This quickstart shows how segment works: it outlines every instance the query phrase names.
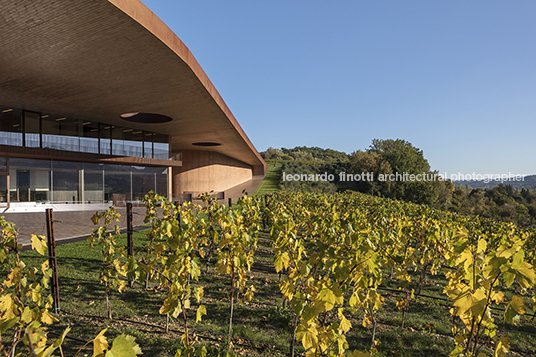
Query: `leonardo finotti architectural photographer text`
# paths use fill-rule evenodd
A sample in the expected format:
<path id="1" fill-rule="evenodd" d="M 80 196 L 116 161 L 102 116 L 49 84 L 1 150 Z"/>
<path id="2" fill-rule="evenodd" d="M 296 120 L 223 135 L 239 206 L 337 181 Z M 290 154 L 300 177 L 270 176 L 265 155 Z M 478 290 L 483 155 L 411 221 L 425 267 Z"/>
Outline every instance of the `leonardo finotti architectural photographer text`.
<path id="1" fill-rule="evenodd" d="M 506 181 L 524 181 L 525 175 L 513 174 L 478 174 L 474 173 L 470 174 L 466 174 L 458 173 L 449 175 L 445 172 L 443 175 L 432 173 L 411 174 L 407 173 L 379 174 L 375 177 L 374 172 L 363 172 L 359 174 L 350 174 L 345 172 L 341 172 L 336 175 L 325 172 L 321 174 L 288 174 L 283 172 L 282 177 L 284 181 L 325 181 L 334 182 L 337 175 L 339 182 L 368 181 L 368 182 L 377 181 L 395 181 L 399 182 L 406 181 L 442 181 L 448 178 L 453 181 L 483 181 L 486 183 L 493 181 L 504 183 Z"/>

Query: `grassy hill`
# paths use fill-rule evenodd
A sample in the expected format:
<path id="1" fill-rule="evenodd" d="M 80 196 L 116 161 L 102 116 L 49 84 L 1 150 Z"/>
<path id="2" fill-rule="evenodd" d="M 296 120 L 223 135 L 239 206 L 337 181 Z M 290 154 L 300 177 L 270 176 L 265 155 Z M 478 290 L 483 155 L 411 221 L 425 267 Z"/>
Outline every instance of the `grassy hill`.
<path id="1" fill-rule="evenodd" d="M 258 195 L 260 196 L 279 191 L 279 185 L 281 177 L 282 171 L 282 164 L 272 163 L 268 161 L 267 163 L 268 169 L 266 175 L 264 179 L 254 193 L 254 196 Z"/>

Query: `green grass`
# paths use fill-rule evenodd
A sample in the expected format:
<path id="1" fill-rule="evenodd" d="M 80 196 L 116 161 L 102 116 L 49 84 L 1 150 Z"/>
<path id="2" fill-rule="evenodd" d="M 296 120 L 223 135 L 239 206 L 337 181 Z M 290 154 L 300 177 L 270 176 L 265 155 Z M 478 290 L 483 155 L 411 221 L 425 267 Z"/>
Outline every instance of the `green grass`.
<path id="1" fill-rule="evenodd" d="M 174 356 L 184 330 L 181 320 L 171 319 L 169 333 L 165 332 L 166 318 L 158 313 L 165 294 L 155 288 L 155 284 L 150 284 L 150 291 L 139 283 L 121 294 L 114 292 L 111 298 L 114 320 L 107 320 L 104 288 L 98 280 L 101 264 L 100 247 L 89 248 L 86 241 L 57 246 L 61 312 L 56 314 L 58 321 L 49 330 L 58 333 L 68 326 L 73 327 L 68 336 L 90 341 L 104 328 L 108 328 L 107 335 L 110 340 L 122 333 L 133 335 L 146 356 Z M 234 352 L 246 356 L 283 356 L 288 354 L 288 349 L 279 346 L 288 346 L 291 334 L 291 311 L 282 301 L 278 286 L 280 277 L 274 270 L 269 233 L 267 229 L 261 234 L 252 272 L 248 275 L 257 292 L 251 302 L 235 305 L 234 320 L 234 335 L 241 336 L 234 341 Z M 384 278 L 380 291 L 386 302 L 377 315 L 379 323 L 376 333 L 377 339 L 381 341 L 377 356 L 448 356 L 454 345 L 451 337 L 452 319 L 449 312 L 452 303 L 422 297 L 411 301 L 406 317 L 405 327 L 401 329 L 402 313 L 396 306 L 397 293 L 381 289 L 398 289 L 397 281 Z M 199 324 L 195 323 L 195 303 L 188 312 L 189 327 L 198 337 L 198 343 L 206 345 L 210 356 L 224 355 L 229 313 L 229 277 L 218 275 L 211 262 L 201 261 L 202 275 L 199 282 L 192 282 L 204 286 L 205 294 L 202 302 L 207 308 L 207 314 Z M 499 335 L 507 333 L 503 329 L 520 331 L 509 332 L 513 348 L 525 351 L 536 351 L 536 328 L 528 318 L 523 318 L 518 326 L 500 325 Z M 362 316 L 359 311 L 353 314 L 346 309 L 345 314 L 354 326 L 347 336 L 351 349 L 369 350 L 372 333 L 371 327 L 362 327 Z M 439 298 L 446 297 L 441 291 L 447 282 L 442 275 L 433 276 L 429 275 L 421 294 Z M 46 259 L 29 250 L 20 254 L 26 263 L 36 265 Z M 64 354 L 69 357 L 84 344 L 78 341 L 66 340 Z M 134 234 L 135 250 L 141 249 L 148 241 L 144 232 L 138 232 Z M 420 273 L 412 272 L 412 288 L 416 288 Z M 124 234 L 117 239 L 118 246 L 126 246 L 126 238 Z M 496 322 L 501 322 L 500 317 L 496 315 Z M 297 347 L 298 352 L 303 352 L 303 348 Z"/>
<path id="2" fill-rule="evenodd" d="M 88 341 L 95 337 L 103 328 L 108 328 L 107 335 L 110 340 L 122 333 L 132 334 L 147 356 L 174 356 L 176 351 L 180 346 L 180 339 L 184 331 L 181 320 L 171 319 L 169 334 L 165 332 L 166 317 L 159 314 L 159 309 L 165 297 L 164 292 L 154 289 L 157 284 L 151 283 L 148 292 L 143 285 L 138 283 L 121 294 L 114 292 L 111 298 L 113 320 L 107 320 L 104 286 L 98 281 L 101 264 L 100 247 L 96 246 L 90 249 L 86 241 L 57 246 L 61 312 L 55 315 L 59 321 L 51 327 L 50 331 L 60 333 L 66 326 L 71 326 L 70 336 Z M 234 334 L 245 338 L 277 345 L 287 345 L 288 334 L 280 334 L 283 329 L 289 329 L 290 315 L 280 314 L 281 300 L 274 297 L 278 290 L 275 271 L 272 266 L 270 242 L 266 237 L 260 240 L 255 266 L 255 272 L 251 273 L 251 281 L 261 293 L 255 296 L 253 301 L 235 305 L 234 318 Z M 199 324 L 195 324 L 195 303 L 188 312 L 189 328 L 199 336 L 199 343 L 206 344 L 209 349 L 209 355 L 222 355 L 228 329 L 229 299 L 229 291 L 230 279 L 225 276 L 219 276 L 212 264 L 202 260 L 202 278 L 192 285 L 200 284 L 204 287 L 205 295 L 202 302 L 207 308 L 207 314 Z M 281 356 L 285 354 L 278 349 L 244 339 L 237 339 L 235 343 L 236 351 L 245 351 L 243 345 L 247 345 L 247 355 L 258 356 L 260 351 L 251 346 L 261 346 L 262 356 Z M 39 265 L 46 259 L 32 250 L 21 253 L 22 260 L 31 265 Z M 76 341 L 66 340 L 65 348 L 66 355 L 72 355 L 84 344 Z M 141 249 L 148 241 L 144 232 L 136 232 L 134 236 L 135 250 Z M 116 239 L 117 246 L 126 246 L 126 236 L 122 235 Z"/>
<path id="3" fill-rule="evenodd" d="M 279 183 L 281 178 L 282 172 L 282 164 L 268 164 L 268 169 L 266 175 L 264 179 L 255 191 L 253 195 L 263 196 L 264 195 L 279 191 Z"/>

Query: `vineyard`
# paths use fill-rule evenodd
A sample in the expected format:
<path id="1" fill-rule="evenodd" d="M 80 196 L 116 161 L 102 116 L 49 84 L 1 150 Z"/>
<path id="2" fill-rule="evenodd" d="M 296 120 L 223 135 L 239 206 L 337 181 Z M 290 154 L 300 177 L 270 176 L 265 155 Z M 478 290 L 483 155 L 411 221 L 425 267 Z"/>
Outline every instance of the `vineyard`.
<path id="1" fill-rule="evenodd" d="M 203 356 L 207 355 L 406 356 L 532 356 L 536 350 L 535 294 L 536 276 L 534 269 L 536 234 L 509 224 L 461 216 L 423 206 L 359 194 L 306 194 L 281 193 L 258 198 L 244 197 L 231 207 L 221 205 L 206 193 L 203 206 L 187 202 L 178 206 L 154 194 L 145 198 L 149 229 L 138 237 L 132 255 L 125 249 L 124 238 L 109 230 L 117 216 L 113 208 L 92 217 L 97 227 L 89 240 L 85 261 L 74 261 L 58 252 L 60 273 L 67 274 L 83 270 L 83 275 L 60 277 L 59 284 L 71 287 L 63 297 L 65 308 L 61 309 L 49 294 L 50 270 L 44 237 L 32 236 L 33 252 L 23 254 L 17 244 L 15 227 L 4 221 L 1 242 L 0 351 L 7 356 L 84 356 Z"/>

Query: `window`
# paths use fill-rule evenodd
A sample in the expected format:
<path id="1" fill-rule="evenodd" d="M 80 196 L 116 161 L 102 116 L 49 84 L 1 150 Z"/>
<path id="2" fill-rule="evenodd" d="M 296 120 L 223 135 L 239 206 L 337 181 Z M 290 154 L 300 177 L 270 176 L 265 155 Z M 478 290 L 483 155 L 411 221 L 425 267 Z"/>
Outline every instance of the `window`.
<path id="1" fill-rule="evenodd" d="M 99 123 L 92 122 L 88 121 L 82 121 L 81 125 L 81 129 L 82 133 L 80 140 L 80 151 L 88 153 L 99 153 Z"/>
<path id="2" fill-rule="evenodd" d="M 159 134 L 154 133 L 153 136 L 154 149 L 153 154 L 153 158 L 158 159 L 169 159 L 169 139 L 167 135 Z"/>
<path id="3" fill-rule="evenodd" d="M 27 111 L 23 111 L 23 120 L 24 118 L 23 125 L 24 123 L 23 129 L 25 134 L 24 139 L 25 139 L 24 144 L 27 147 L 41 147 L 40 132 L 40 114 L 36 112 Z"/>
<path id="4" fill-rule="evenodd" d="M 110 155 L 164 159 L 169 159 L 169 139 L 168 135 L 152 133 L 130 128 L 119 127 L 87 120 L 86 121 L 68 117 L 48 114 L 44 114 L 28 110 L 0 106 L 0 145 L 22 146 L 36 148 L 44 148 L 58 150 Z"/>
<path id="5" fill-rule="evenodd" d="M 42 134 L 42 147 L 59 150 L 74 151 L 80 151 L 80 145 L 79 120 L 63 117 L 61 117 L 46 115 L 41 116 Z"/>
<path id="6" fill-rule="evenodd" d="M 22 111 L 18 109 L 3 107 L 0 106 L 0 145 L 23 146 L 22 133 Z"/>

